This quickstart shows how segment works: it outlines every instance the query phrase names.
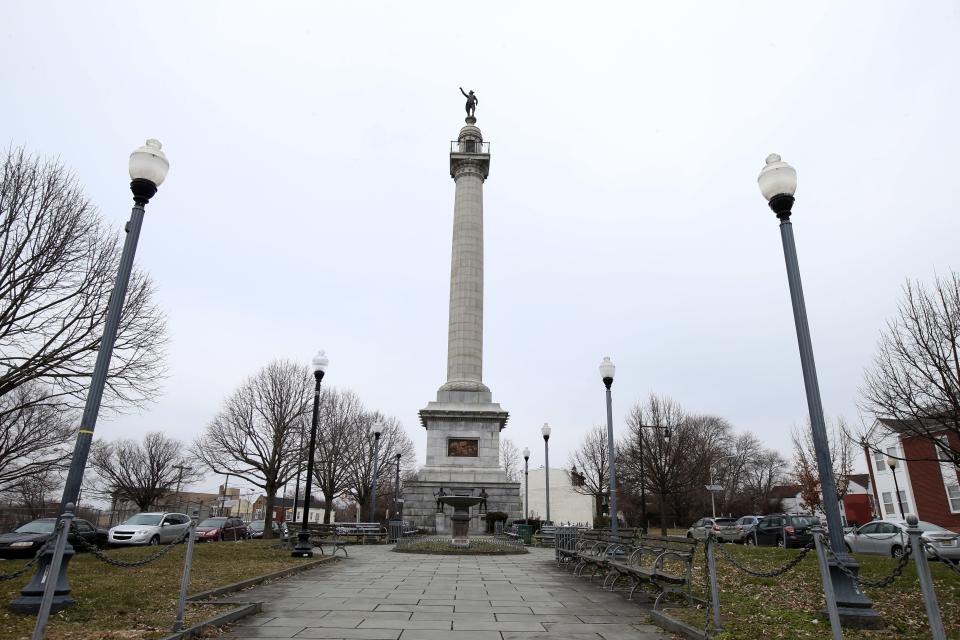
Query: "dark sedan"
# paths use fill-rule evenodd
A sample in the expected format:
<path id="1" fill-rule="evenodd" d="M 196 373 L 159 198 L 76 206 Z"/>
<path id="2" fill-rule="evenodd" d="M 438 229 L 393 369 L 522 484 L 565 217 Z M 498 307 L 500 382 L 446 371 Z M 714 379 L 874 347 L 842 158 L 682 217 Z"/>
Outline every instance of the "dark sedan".
<path id="1" fill-rule="evenodd" d="M 257 520 L 250 522 L 247 526 L 249 537 L 253 539 L 262 539 L 265 525 L 265 520 Z M 272 522 L 272 537 L 276 539 L 280 539 L 284 540 L 288 538 L 286 524 L 279 525 L 275 522 Z"/>
<path id="2" fill-rule="evenodd" d="M 43 544 L 52 536 L 56 522 L 56 518 L 44 518 L 30 522 L 19 527 L 10 533 L 0 534 L 0 558 L 16 558 L 33 557 Z M 78 550 L 82 550 L 78 539 L 82 539 L 89 544 L 104 548 L 107 544 L 107 531 L 103 529 L 98 529 L 86 520 L 80 519 L 74 519 L 68 541 Z"/>

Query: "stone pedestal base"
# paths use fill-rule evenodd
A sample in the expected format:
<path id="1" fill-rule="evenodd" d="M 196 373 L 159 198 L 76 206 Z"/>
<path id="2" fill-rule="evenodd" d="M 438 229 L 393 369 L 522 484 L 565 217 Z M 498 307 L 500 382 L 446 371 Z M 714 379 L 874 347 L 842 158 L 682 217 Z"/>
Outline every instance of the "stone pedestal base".
<path id="1" fill-rule="evenodd" d="M 433 480 L 423 481 L 418 479 L 404 483 L 404 520 L 419 528 L 438 534 L 452 533 L 453 529 L 451 518 L 454 512 L 452 507 L 444 507 L 444 512 L 437 512 L 437 508 L 435 495 L 441 486 L 446 494 L 475 492 L 477 496 L 482 488 L 487 494 L 487 512 L 500 511 L 508 514 L 508 521 L 522 518 L 522 502 L 519 483 L 505 481 L 499 482 L 470 481 L 466 482 L 442 481 Z M 467 528 L 470 534 L 482 534 L 486 532 L 486 515 L 476 506 L 469 509 L 470 520 Z"/>

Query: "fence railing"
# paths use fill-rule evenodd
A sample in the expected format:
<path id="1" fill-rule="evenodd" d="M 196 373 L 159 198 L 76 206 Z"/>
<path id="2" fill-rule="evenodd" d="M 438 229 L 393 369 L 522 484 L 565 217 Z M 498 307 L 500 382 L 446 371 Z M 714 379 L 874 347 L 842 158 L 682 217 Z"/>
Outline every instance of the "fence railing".
<path id="1" fill-rule="evenodd" d="M 917 526 L 918 520 L 914 514 L 906 514 L 907 534 L 909 541 L 889 574 L 876 580 L 865 579 L 853 568 L 848 568 L 831 547 L 822 529 L 816 528 L 813 532 L 813 540 L 796 555 L 778 568 L 766 571 L 752 569 L 729 553 L 722 543 L 717 542 L 711 531 L 706 540 L 706 560 L 704 588 L 708 595 L 707 617 L 704 628 L 704 637 L 710 636 L 712 623 L 714 633 L 721 632 L 720 599 L 716 566 L 718 557 L 746 575 L 769 578 L 784 575 L 796 567 L 810 551 L 815 551 L 825 599 L 833 640 L 842 640 L 843 632 L 830 572 L 830 565 L 837 567 L 860 587 L 877 588 L 888 587 L 901 577 L 904 570 L 912 558 L 915 564 L 921 595 L 927 613 L 932 640 L 947 640 L 927 556 L 944 563 L 949 569 L 960 574 L 960 569 L 951 562 L 942 558 L 934 545 L 922 538 L 923 531 Z"/>
<path id="2" fill-rule="evenodd" d="M 451 141 L 450 146 L 450 152 L 457 154 L 490 154 L 490 143 L 472 140 L 461 140 Z"/>

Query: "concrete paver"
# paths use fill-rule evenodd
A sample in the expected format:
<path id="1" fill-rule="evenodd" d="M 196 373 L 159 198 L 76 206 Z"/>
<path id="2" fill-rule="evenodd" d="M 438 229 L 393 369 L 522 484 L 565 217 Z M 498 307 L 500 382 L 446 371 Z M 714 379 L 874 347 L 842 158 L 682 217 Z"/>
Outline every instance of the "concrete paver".
<path id="1" fill-rule="evenodd" d="M 242 592 L 243 600 L 263 602 L 263 611 L 234 625 L 222 638 L 292 638 L 388 640 L 544 640 L 664 640 L 669 636 L 648 622 L 648 604 L 626 601 L 622 594 L 601 591 L 598 582 L 574 577 L 554 566 L 552 550 L 534 549 L 527 555 L 486 557 L 394 554 L 389 546 L 361 546 L 352 548 L 350 557 L 269 585 Z"/>

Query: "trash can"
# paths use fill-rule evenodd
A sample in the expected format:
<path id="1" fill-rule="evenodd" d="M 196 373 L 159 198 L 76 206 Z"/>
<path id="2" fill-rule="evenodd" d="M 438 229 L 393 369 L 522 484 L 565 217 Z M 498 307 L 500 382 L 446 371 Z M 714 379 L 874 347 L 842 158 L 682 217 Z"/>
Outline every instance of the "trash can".
<path id="1" fill-rule="evenodd" d="M 532 539 L 534 528 L 532 525 L 517 525 L 517 531 L 520 537 L 523 541 L 525 545 L 529 545 L 532 543 Z"/>
<path id="2" fill-rule="evenodd" d="M 389 520 L 389 536 L 390 542 L 396 542 L 402 538 L 403 530 L 403 520 Z"/>

